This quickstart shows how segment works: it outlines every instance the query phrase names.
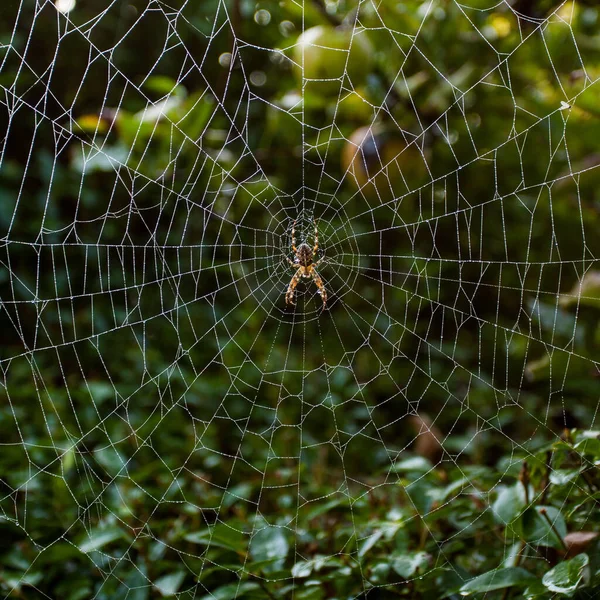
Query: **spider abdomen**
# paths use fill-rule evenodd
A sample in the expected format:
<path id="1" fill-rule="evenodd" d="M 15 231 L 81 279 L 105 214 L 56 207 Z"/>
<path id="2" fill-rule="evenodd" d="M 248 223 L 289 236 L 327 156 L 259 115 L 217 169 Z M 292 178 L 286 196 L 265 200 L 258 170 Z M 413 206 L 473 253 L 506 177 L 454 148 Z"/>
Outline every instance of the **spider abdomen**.
<path id="1" fill-rule="evenodd" d="M 313 261 L 313 250 L 308 244 L 304 243 L 297 248 L 296 256 L 298 264 L 304 267 L 308 267 Z"/>

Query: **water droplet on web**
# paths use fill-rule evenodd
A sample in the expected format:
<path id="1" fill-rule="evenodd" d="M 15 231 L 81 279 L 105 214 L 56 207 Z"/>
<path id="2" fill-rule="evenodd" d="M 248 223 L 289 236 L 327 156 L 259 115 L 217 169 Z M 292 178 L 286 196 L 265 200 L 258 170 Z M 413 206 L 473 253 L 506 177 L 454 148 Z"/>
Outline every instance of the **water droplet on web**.
<path id="1" fill-rule="evenodd" d="M 265 26 L 269 24 L 271 20 L 271 16 L 270 12 L 264 9 L 259 9 L 254 15 L 254 20 L 257 24 Z"/>
<path id="2" fill-rule="evenodd" d="M 262 71 L 255 71 L 251 73 L 249 78 L 251 83 L 256 86 L 262 86 L 266 83 L 267 79 L 266 74 Z"/>
<path id="3" fill-rule="evenodd" d="M 76 0 L 55 0 L 55 7 L 57 11 L 61 13 L 66 14 L 73 10 L 76 5 Z"/>
<path id="4" fill-rule="evenodd" d="M 223 67 L 228 67 L 231 63 L 232 58 L 232 54 L 228 52 L 225 52 L 220 55 L 218 59 L 219 64 Z"/>
<path id="5" fill-rule="evenodd" d="M 286 37 L 290 35 L 295 29 L 295 24 L 288 20 L 285 20 L 280 23 L 279 27 L 280 33 Z"/>

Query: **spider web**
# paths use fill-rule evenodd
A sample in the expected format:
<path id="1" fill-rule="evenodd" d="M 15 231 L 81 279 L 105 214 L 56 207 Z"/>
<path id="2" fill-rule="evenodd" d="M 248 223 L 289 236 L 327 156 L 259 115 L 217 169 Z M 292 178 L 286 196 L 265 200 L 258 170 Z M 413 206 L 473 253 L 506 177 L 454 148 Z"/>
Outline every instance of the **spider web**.
<path id="1" fill-rule="evenodd" d="M 410 492 L 434 469 L 453 469 L 469 480 L 477 452 L 489 459 L 495 444 L 529 458 L 541 441 L 555 441 L 572 419 L 594 417 L 597 406 L 571 406 L 584 373 L 597 375 L 598 362 L 585 351 L 587 282 L 594 277 L 597 258 L 593 108 L 598 59 L 578 28 L 597 13 L 563 1 L 537 19 L 504 2 L 325 3 L 159 2 L 18 1 L 2 9 L 2 97 L 1 296 L 2 450 L 11 471 L 0 475 L 0 521 L 36 555 L 4 588 L 7 597 L 26 584 L 47 596 L 43 573 L 46 557 L 59 549 L 67 563 L 93 565 L 96 579 L 85 593 L 92 597 L 127 597 L 158 590 L 193 597 L 242 597 L 250 560 L 287 554 L 292 576 L 267 569 L 257 579 L 288 584 L 302 579 L 312 556 L 305 540 L 305 525 L 331 510 L 345 511 L 348 535 L 331 542 L 327 556 L 359 562 L 375 540 L 354 525 L 354 514 L 379 493 L 423 517 L 474 491 L 466 484 L 432 508 Z M 368 43 L 386 58 L 360 86 L 350 66 L 353 48 L 337 50 L 347 61 L 339 78 L 306 78 L 298 61 L 298 34 L 320 21 L 349 27 L 353 45 Z M 310 279 L 298 283 L 295 308 L 285 303 L 294 222 L 297 241 L 312 244 L 315 222 L 319 234 L 318 268 L 329 296 L 325 306 Z M 233 548 L 239 539 L 251 549 L 236 565 L 215 558 L 214 548 Z M 437 544 L 430 564 L 444 567 L 448 542 L 473 524 L 465 522 Z M 378 585 L 368 572 L 361 572 L 362 591 L 407 584 L 399 575 Z M 407 484 L 404 457 L 421 455 L 424 471 Z M 502 476 L 479 492 L 484 512 L 489 512 Z M 151 562 L 168 556 L 175 574 L 152 571 Z M 251 550 L 262 536 L 272 542 L 274 556 Z M 217 582 L 233 582 L 227 596 L 212 595 Z M 449 19 L 454 25 L 451 39 L 435 39 Z M 597 398 L 597 383 L 590 377 L 586 393 Z M 325 85 L 331 104 L 317 105 Z M 58 522 L 43 519 L 50 509 Z"/>

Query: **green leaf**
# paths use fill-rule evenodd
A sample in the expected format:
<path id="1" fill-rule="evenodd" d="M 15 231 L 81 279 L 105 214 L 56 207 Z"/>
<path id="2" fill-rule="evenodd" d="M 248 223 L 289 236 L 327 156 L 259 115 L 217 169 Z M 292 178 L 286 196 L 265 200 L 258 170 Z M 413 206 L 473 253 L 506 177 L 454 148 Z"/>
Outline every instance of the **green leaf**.
<path id="1" fill-rule="evenodd" d="M 79 549 L 84 553 L 88 553 L 99 549 L 122 536 L 122 531 L 117 528 L 110 528 L 106 529 L 98 529 L 91 532 L 88 539 L 79 544 Z"/>
<path id="2" fill-rule="evenodd" d="M 162 75 L 153 75 L 148 78 L 145 82 L 145 87 L 149 90 L 158 94 L 165 95 L 173 92 L 178 86 L 177 81 L 169 77 Z"/>
<path id="3" fill-rule="evenodd" d="M 39 582 L 43 580 L 43 573 L 37 572 L 31 572 L 27 573 L 11 574 L 5 573 L 4 575 L 6 584 L 8 585 L 16 591 L 20 590 L 22 586 L 36 586 Z"/>
<path id="4" fill-rule="evenodd" d="M 126 164 L 129 154 L 128 148 L 123 145 L 116 145 L 111 146 L 104 145 L 101 151 L 94 149 L 85 150 L 77 149 L 72 156 L 72 165 L 75 170 L 81 173 L 87 174 L 95 171 L 106 172 L 112 172 L 118 169 L 122 165 Z"/>
<path id="5" fill-rule="evenodd" d="M 376 530 L 373 534 L 368 537 L 362 545 L 358 553 L 359 557 L 363 557 L 377 542 L 381 538 L 383 534 L 383 530 Z"/>
<path id="6" fill-rule="evenodd" d="M 376 562 L 370 566 L 370 583 L 377 584 L 384 583 L 388 581 L 388 576 L 390 571 L 390 567 L 389 563 L 385 562 Z"/>
<path id="7" fill-rule="evenodd" d="M 259 591 L 260 587 L 257 583 L 249 582 L 244 582 L 242 583 L 233 583 L 224 585 L 212 591 L 208 594 L 202 597 L 201 600 L 230 600 L 233 598 L 242 598 L 246 593 Z"/>
<path id="8" fill-rule="evenodd" d="M 111 384 L 103 381 L 92 380 L 87 383 L 87 388 L 95 404 L 100 404 L 110 399 L 115 397 L 116 391 L 115 387 Z"/>
<path id="9" fill-rule="evenodd" d="M 583 440 L 588 439 L 600 439 L 600 430 L 581 430 L 574 432 L 574 436 L 578 443 Z"/>
<path id="10" fill-rule="evenodd" d="M 189 534 L 184 537 L 185 540 L 194 543 L 207 546 L 211 548 L 216 547 L 232 550 L 236 552 L 245 552 L 246 546 L 246 537 L 242 532 L 224 524 L 220 524 L 207 529 Z"/>
<path id="11" fill-rule="evenodd" d="M 61 467 L 64 473 L 68 473 L 72 470 L 76 463 L 75 445 L 73 446 L 64 452 L 64 453 L 61 457 Z"/>
<path id="12" fill-rule="evenodd" d="M 470 574 L 458 564 L 452 564 L 442 568 L 441 572 L 435 579 L 436 584 L 441 593 L 439 597 L 441 599 L 450 597 L 454 597 L 459 593 L 462 586 L 471 579 Z"/>
<path id="13" fill-rule="evenodd" d="M 107 447 L 96 450 L 93 455 L 98 464 L 102 466 L 109 475 L 113 477 L 123 472 L 126 465 L 126 460 L 112 445 Z"/>
<path id="14" fill-rule="evenodd" d="M 174 596 L 178 591 L 185 578 L 185 572 L 181 571 L 178 571 L 173 573 L 162 576 L 154 582 L 154 586 L 156 587 L 163 597 Z"/>
<path id="15" fill-rule="evenodd" d="M 520 482 L 508 487 L 501 488 L 495 501 L 492 506 L 492 510 L 498 521 L 506 525 L 514 520 L 526 506 L 525 495 L 525 491 L 523 486 Z"/>
<path id="16" fill-rule="evenodd" d="M 564 485 L 571 482 L 578 477 L 580 471 L 577 469 L 554 469 L 550 474 L 549 478 L 551 483 L 555 485 Z"/>
<path id="17" fill-rule="evenodd" d="M 45 565 L 49 565 L 53 563 L 63 563 L 68 560 L 75 559 L 80 557 L 80 550 L 71 544 L 64 542 L 51 545 L 45 549 L 42 553 L 39 554 L 36 560 L 36 564 L 44 566 Z"/>
<path id="18" fill-rule="evenodd" d="M 529 600 L 538 597 L 542 596 L 547 599 L 548 595 L 548 590 L 543 584 L 541 580 L 535 580 L 526 587 L 523 592 L 523 597 Z"/>
<path id="19" fill-rule="evenodd" d="M 301 578 L 310 576 L 313 571 L 317 572 L 328 566 L 333 567 L 338 566 L 342 563 L 337 559 L 321 555 L 316 555 L 313 559 L 306 561 L 300 561 L 295 563 L 292 569 L 292 575 L 296 578 Z"/>
<path id="20" fill-rule="evenodd" d="M 309 521 L 318 517 L 334 509 L 339 510 L 349 510 L 349 503 L 347 498 L 343 497 L 338 497 L 325 503 L 319 504 L 309 512 L 307 513 L 306 518 Z"/>
<path id="21" fill-rule="evenodd" d="M 525 373 L 528 379 L 532 382 L 547 381 L 551 376 L 553 380 L 561 380 L 568 376 L 569 378 L 579 376 L 584 377 L 590 374 L 590 361 L 589 359 L 570 354 L 561 350 L 554 350 L 551 356 L 547 354 L 536 360 L 528 362 L 525 368 Z"/>
<path id="22" fill-rule="evenodd" d="M 519 567 L 510 567 L 490 571 L 472 579 L 462 586 L 460 590 L 461 595 L 468 595 L 474 593 L 488 592 L 509 587 L 523 587 L 533 582 L 537 578 L 524 569 Z"/>
<path id="23" fill-rule="evenodd" d="M 501 563 L 503 567 L 510 567 L 517 566 L 520 560 L 519 558 L 522 547 L 522 541 L 518 541 L 509 547 L 508 547 L 504 554 L 504 557 Z"/>
<path id="24" fill-rule="evenodd" d="M 252 493 L 252 486 L 246 483 L 242 483 L 232 487 L 226 491 L 223 500 L 223 507 L 228 508 L 240 502 L 240 500 L 250 500 Z"/>
<path id="25" fill-rule="evenodd" d="M 561 540 L 567 533 L 567 528 L 563 517 L 559 510 L 550 506 L 543 507 L 539 506 L 529 508 L 524 512 L 516 529 L 520 532 L 525 541 L 535 545 L 558 548 L 563 546 Z M 542 510 L 545 510 L 547 518 L 540 514 Z M 556 532 L 560 535 L 560 540 Z"/>
<path id="26" fill-rule="evenodd" d="M 434 489 L 430 483 L 422 479 L 406 485 L 405 490 L 409 497 L 415 511 L 422 515 L 426 515 L 429 511 L 433 502 L 431 492 Z"/>
<path id="27" fill-rule="evenodd" d="M 587 569 L 589 562 L 588 554 L 582 553 L 567 561 L 561 562 L 543 576 L 542 581 L 549 591 L 559 593 L 570 595 L 577 590 L 579 586 L 587 580 Z"/>
<path id="28" fill-rule="evenodd" d="M 584 438 L 576 443 L 574 447 L 580 454 L 587 455 L 591 455 L 595 459 L 600 458 L 600 440 L 596 438 Z"/>
<path id="29" fill-rule="evenodd" d="M 148 581 L 147 570 L 145 563 L 141 559 L 131 571 L 130 569 L 110 596 L 110 600 L 148 600 L 151 587 L 147 585 Z"/>
<path id="30" fill-rule="evenodd" d="M 71 586 L 65 600 L 83 600 L 94 596 L 88 582 L 84 580 L 80 581 L 76 581 L 70 580 Z"/>
<path id="31" fill-rule="evenodd" d="M 594 270 L 590 270 L 585 273 L 583 277 L 568 293 L 561 296 L 558 303 L 565 308 L 576 306 L 579 304 L 596 308 L 600 308 L 600 272 Z"/>
<path id="32" fill-rule="evenodd" d="M 313 585 L 309 585 L 303 589 L 294 590 L 293 596 L 295 600 L 321 600 L 326 597 L 322 585 L 315 581 Z"/>
<path id="33" fill-rule="evenodd" d="M 313 561 L 303 561 L 295 563 L 292 568 L 291 573 L 294 578 L 304 578 L 310 576 L 314 567 Z"/>
<path id="34" fill-rule="evenodd" d="M 432 469 L 432 463 L 424 457 L 419 456 L 415 456 L 397 462 L 390 468 L 390 472 L 398 473 L 399 472 L 426 472 Z"/>
<path id="35" fill-rule="evenodd" d="M 175 112 L 182 104 L 182 98 L 180 94 L 178 95 L 171 95 L 164 99 L 153 104 L 149 104 L 146 108 L 140 111 L 134 115 L 134 119 L 138 120 L 138 123 L 145 124 L 149 123 L 155 125 L 157 122 L 174 116 Z M 145 130 L 141 129 L 142 133 Z"/>
<path id="36" fill-rule="evenodd" d="M 423 572 L 429 566 L 429 555 L 425 552 L 416 552 L 393 557 L 392 567 L 396 573 L 405 579 L 409 579 L 418 571 Z"/>
<path id="37" fill-rule="evenodd" d="M 281 528 L 272 526 L 266 526 L 256 532 L 251 541 L 250 546 L 250 554 L 255 561 L 274 561 L 273 568 L 282 568 L 284 562 L 289 550 L 289 546 L 286 538 Z"/>

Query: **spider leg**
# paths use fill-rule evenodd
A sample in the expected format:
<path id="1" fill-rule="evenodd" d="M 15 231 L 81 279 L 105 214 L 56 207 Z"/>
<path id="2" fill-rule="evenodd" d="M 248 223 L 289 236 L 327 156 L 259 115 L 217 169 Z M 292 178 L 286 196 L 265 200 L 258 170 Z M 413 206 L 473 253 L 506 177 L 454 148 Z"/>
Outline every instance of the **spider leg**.
<path id="1" fill-rule="evenodd" d="M 290 304 L 295 305 L 295 302 L 293 301 L 294 295 L 294 291 L 299 281 L 300 281 L 302 269 L 300 267 L 293 276 L 288 287 L 285 297 L 286 301 L 286 304 Z"/>
<path id="2" fill-rule="evenodd" d="M 311 270 L 311 275 L 314 281 L 318 288 L 323 301 L 323 305 L 325 305 L 327 301 L 327 292 L 325 287 L 321 278 L 317 272 L 313 267 Z"/>
<path id="3" fill-rule="evenodd" d="M 295 254 L 297 251 L 296 246 L 295 231 L 295 227 L 297 220 L 295 220 L 293 224 L 291 234 L 292 238 L 291 243 L 292 241 L 292 250 Z"/>
<path id="4" fill-rule="evenodd" d="M 313 250 L 313 257 L 315 256 L 318 250 L 319 245 L 318 240 L 318 231 L 317 222 L 315 219 L 314 224 L 315 222 L 314 232 L 315 244 Z"/>

